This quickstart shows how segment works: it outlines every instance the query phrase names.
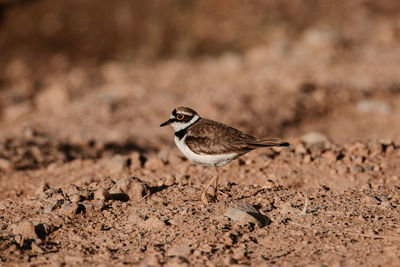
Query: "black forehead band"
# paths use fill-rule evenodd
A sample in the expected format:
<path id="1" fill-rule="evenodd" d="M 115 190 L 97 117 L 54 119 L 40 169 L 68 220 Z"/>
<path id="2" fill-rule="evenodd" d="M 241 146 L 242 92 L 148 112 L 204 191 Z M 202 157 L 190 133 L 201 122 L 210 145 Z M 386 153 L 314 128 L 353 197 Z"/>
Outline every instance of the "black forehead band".
<path id="1" fill-rule="evenodd" d="M 172 115 L 176 117 L 177 116 L 177 112 L 175 108 L 172 113 Z"/>

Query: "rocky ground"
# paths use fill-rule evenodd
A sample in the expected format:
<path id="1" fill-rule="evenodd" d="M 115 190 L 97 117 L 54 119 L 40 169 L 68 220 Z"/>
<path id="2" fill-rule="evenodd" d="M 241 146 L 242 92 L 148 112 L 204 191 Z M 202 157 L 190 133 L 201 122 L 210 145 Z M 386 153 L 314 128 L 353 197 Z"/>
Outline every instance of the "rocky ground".
<path id="1" fill-rule="evenodd" d="M 294 264 L 303 265 L 320 263 L 338 266 L 365 265 L 395 265 L 399 260 L 399 217 L 400 194 L 397 162 L 400 155 L 400 148 L 392 143 L 369 143 L 357 142 L 344 147 L 324 144 L 306 144 L 295 140 L 291 149 L 259 150 L 223 169 L 220 199 L 217 203 L 202 204 L 199 200 L 205 179 L 212 175 L 212 169 L 191 164 L 174 152 L 157 154 L 142 161 L 136 152 L 127 156 L 115 156 L 106 160 L 78 160 L 29 172 L 24 175 L 12 174 L 2 181 L 2 188 L 10 197 L 0 202 L 2 227 L 1 232 L 1 262 L 6 265 L 31 264 L 35 266 L 46 265 L 114 265 L 139 264 L 151 266 L 165 265 L 222 265 L 243 264 L 247 265 Z"/>
<path id="2" fill-rule="evenodd" d="M 373 25 L 376 35 L 365 35 L 360 43 L 347 42 L 343 45 L 343 36 L 317 27 L 305 31 L 294 44 L 278 29 L 274 41 L 250 48 L 241 54 L 227 53 L 218 56 L 193 59 L 174 58 L 149 64 L 129 63 L 113 61 L 99 65 L 74 65 L 61 55 L 54 56 L 46 68 L 30 69 L 23 60 L 15 59 L 6 66 L 0 89 L 1 117 L 0 154 L 0 264 L 7 266 L 20 265 L 93 266 L 148 265 L 205 265 L 209 266 L 254 265 L 346 266 L 367 265 L 393 266 L 400 262 L 400 167 L 399 163 L 400 151 L 400 55 L 397 42 L 384 35 L 392 28 L 383 23 Z M 218 202 L 205 204 L 199 201 L 202 188 L 214 174 L 214 169 L 189 163 L 177 150 L 173 143 L 172 129 L 159 128 L 159 124 L 167 119 L 175 106 L 188 105 L 205 117 L 226 123 L 256 136 L 282 137 L 292 143 L 289 148 L 257 149 L 221 169 L 221 191 Z"/>

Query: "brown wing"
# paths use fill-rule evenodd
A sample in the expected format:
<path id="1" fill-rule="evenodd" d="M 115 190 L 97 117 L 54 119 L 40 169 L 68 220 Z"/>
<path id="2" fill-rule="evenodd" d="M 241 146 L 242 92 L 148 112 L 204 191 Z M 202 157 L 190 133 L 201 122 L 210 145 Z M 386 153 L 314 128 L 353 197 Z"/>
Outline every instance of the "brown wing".
<path id="1" fill-rule="evenodd" d="M 265 139 L 258 139 L 254 141 L 251 141 L 247 142 L 247 145 L 252 146 L 255 148 L 258 147 L 265 147 L 284 146 L 289 146 L 289 143 L 284 141 L 280 139 L 272 138 L 269 138 Z"/>
<path id="2" fill-rule="evenodd" d="M 231 153 L 235 152 L 241 154 L 247 153 L 258 146 L 253 146 L 248 143 L 260 141 L 259 140 L 238 130 L 223 124 L 206 119 L 201 119 L 200 121 L 188 129 L 186 139 L 185 137 L 185 142 L 192 151 L 199 154 L 212 154 Z"/>

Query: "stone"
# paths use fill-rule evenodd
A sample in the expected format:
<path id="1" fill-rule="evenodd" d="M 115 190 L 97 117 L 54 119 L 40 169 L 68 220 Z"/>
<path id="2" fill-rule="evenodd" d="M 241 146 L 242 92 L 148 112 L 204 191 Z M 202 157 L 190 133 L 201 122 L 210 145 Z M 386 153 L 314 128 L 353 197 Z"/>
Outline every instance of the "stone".
<path id="1" fill-rule="evenodd" d="M 61 188 L 62 192 L 67 195 L 77 194 L 81 193 L 81 188 L 77 186 L 74 184 L 70 184 L 66 185 L 63 185 Z"/>
<path id="2" fill-rule="evenodd" d="M 31 246 L 31 251 L 36 254 L 41 254 L 46 252 L 46 251 L 34 243 L 32 243 Z"/>
<path id="3" fill-rule="evenodd" d="M 237 260 L 238 260 L 242 259 L 245 255 L 245 249 L 242 247 L 236 247 L 238 248 L 233 248 L 232 251 L 232 257 Z"/>
<path id="4" fill-rule="evenodd" d="M 374 167 L 374 166 L 369 164 L 365 164 L 363 168 L 368 171 L 373 171 Z"/>
<path id="5" fill-rule="evenodd" d="M 97 202 L 93 203 L 80 203 L 81 206 L 82 204 L 82 209 L 87 213 L 98 211 L 102 210 L 105 206 L 104 202 Z"/>
<path id="6" fill-rule="evenodd" d="M 276 187 L 276 185 L 274 181 L 270 179 L 268 179 L 268 181 L 267 179 L 262 187 L 267 189 L 271 189 L 275 187 Z"/>
<path id="7" fill-rule="evenodd" d="M 79 196 L 80 194 L 81 198 L 86 199 L 84 200 L 91 199 L 93 197 L 93 193 L 90 190 L 86 189 L 82 189 L 79 192 Z"/>
<path id="8" fill-rule="evenodd" d="M 13 233 L 16 235 L 18 235 L 22 236 L 26 239 L 36 239 L 37 237 L 36 233 L 35 232 L 35 227 L 33 223 L 29 221 L 24 221 L 15 226 L 14 230 L 13 228 Z"/>
<path id="9" fill-rule="evenodd" d="M 393 144 L 394 144 L 394 142 L 392 138 L 387 137 L 385 138 L 380 138 L 379 141 L 380 144 L 385 146 L 389 146 Z"/>
<path id="10" fill-rule="evenodd" d="M 365 143 L 360 141 L 356 141 L 351 143 L 347 146 L 347 151 L 352 155 L 357 155 L 366 156 L 368 155 L 368 151 L 367 147 Z"/>
<path id="11" fill-rule="evenodd" d="M 323 153 L 323 157 L 329 162 L 336 162 L 337 158 L 336 154 L 333 152 L 329 150 Z"/>
<path id="12" fill-rule="evenodd" d="M 59 114 L 65 113 L 65 109 L 69 102 L 68 90 L 60 83 L 52 82 L 46 89 L 42 90 L 36 95 L 35 102 L 36 107 L 40 110 L 45 112 L 49 112 Z"/>
<path id="13" fill-rule="evenodd" d="M 156 216 L 153 216 L 151 217 L 145 221 L 146 225 L 147 225 L 147 229 L 152 229 L 152 230 L 156 229 L 160 229 L 165 228 L 166 225 L 164 221 L 160 219 Z"/>
<path id="14" fill-rule="evenodd" d="M 142 166 L 141 156 L 140 153 L 136 152 L 134 152 L 130 154 L 129 159 L 130 161 L 129 168 L 135 170 L 140 169 Z"/>
<path id="15" fill-rule="evenodd" d="M 289 202 L 285 202 L 280 208 L 279 212 L 282 214 L 286 214 L 285 215 L 289 214 L 293 214 L 300 213 L 300 210 L 297 209 L 292 207 L 291 203 Z"/>
<path id="16" fill-rule="evenodd" d="M 168 148 L 163 148 L 158 152 L 157 156 L 161 159 L 164 164 L 168 164 L 169 163 L 170 149 Z"/>
<path id="17" fill-rule="evenodd" d="M 103 180 L 99 183 L 98 187 L 99 186 L 100 186 L 108 190 L 115 186 L 116 182 L 109 178 L 107 178 Z"/>
<path id="18" fill-rule="evenodd" d="M 128 221 L 130 224 L 138 226 L 140 228 L 153 231 L 165 228 L 166 227 L 166 223 L 162 220 L 160 219 L 156 216 L 152 216 L 146 219 L 143 218 L 138 215 L 133 213 L 128 216 Z"/>
<path id="19" fill-rule="evenodd" d="M 352 168 L 353 171 L 356 172 L 364 172 L 364 168 L 360 165 L 359 164 L 355 164 Z"/>
<path id="20" fill-rule="evenodd" d="M 127 192 L 131 189 L 132 183 L 133 182 L 131 178 L 123 178 L 119 180 L 118 180 L 115 185 L 115 188 L 119 188 L 122 192 Z"/>
<path id="21" fill-rule="evenodd" d="M 161 265 L 159 261 L 159 257 L 161 256 L 154 254 L 150 254 L 152 255 L 148 255 L 144 260 L 142 265 L 139 266 L 159 266 Z"/>
<path id="22" fill-rule="evenodd" d="M 3 111 L 2 117 L 5 121 L 9 122 L 13 122 L 16 121 L 22 117 L 32 112 L 32 106 L 30 102 L 31 101 L 24 101 L 24 102 L 17 104 L 6 106 Z"/>
<path id="23" fill-rule="evenodd" d="M 69 200 L 73 203 L 77 203 L 81 201 L 82 199 L 82 197 L 78 194 L 74 193 L 76 194 L 73 194 L 69 196 Z"/>
<path id="24" fill-rule="evenodd" d="M 12 170 L 13 166 L 11 162 L 9 160 L 2 158 L 0 158 L 0 170 L 8 171 Z"/>
<path id="25" fill-rule="evenodd" d="M 118 173 L 122 172 L 126 167 L 127 169 L 127 160 L 124 156 L 120 155 L 116 155 L 107 161 L 107 165 L 106 165 L 108 170 L 113 173 Z"/>
<path id="26" fill-rule="evenodd" d="M 359 102 L 358 102 L 356 106 L 357 111 L 360 113 L 378 113 L 382 115 L 386 115 L 390 113 L 392 109 L 391 105 L 388 103 L 383 101 L 375 100 L 363 100 Z"/>
<path id="27" fill-rule="evenodd" d="M 211 253 L 213 249 L 213 247 L 211 245 L 207 244 L 206 244 L 202 247 L 201 251 L 204 253 Z"/>
<path id="28" fill-rule="evenodd" d="M 370 153 L 369 158 L 372 159 L 381 154 L 382 154 L 383 150 L 382 144 L 377 143 L 373 143 L 370 147 Z"/>
<path id="29" fill-rule="evenodd" d="M 171 257 L 172 256 L 178 256 L 187 257 L 191 252 L 191 247 L 190 249 L 189 245 L 175 245 L 167 250 L 166 255 L 167 256 Z"/>
<path id="30" fill-rule="evenodd" d="M 236 264 L 239 262 L 231 256 L 226 256 L 223 260 L 223 264 L 226 266 L 233 266 L 231 265 Z"/>
<path id="31" fill-rule="evenodd" d="M 340 176 L 341 175 L 345 174 L 349 172 L 349 168 L 345 165 L 343 164 L 339 164 L 337 167 L 337 172 Z"/>
<path id="32" fill-rule="evenodd" d="M 157 156 L 150 156 L 145 163 L 145 168 L 148 169 L 158 169 L 163 168 L 164 165 L 162 160 Z"/>
<path id="33" fill-rule="evenodd" d="M 302 143 L 300 143 L 296 145 L 295 148 L 295 153 L 298 154 L 302 155 L 307 154 L 307 151 L 305 147 Z"/>
<path id="34" fill-rule="evenodd" d="M 175 166 L 182 163 L 186 158 L 176 150 L 172 150 L 174 151 L 169 154 L 169 156 L 168 161 L 170 165 Z"/>
<path id="35" fill-rule="evenodd" d="M 67 202 L 60 207 L 59 212 L 62 214 L 70 216 L 73 215 L 77 214 L 79 210 L 79 205 L 77 203 Z"/>
<path id="36" fill-rule="evenodd" d="M 187 263 L 190 262 L 184 257 L 172 257 L 174 258 L 170 258 L 168 261 L 161 265 L 159 266 L 172 267 L 186 267 L 191 266 Z"/>
<path id="37" fill-rule="evenodd" d="M 250 223 L 255 224 L 261 227 L 265 226 L 266 223 L 268 219 L 267 217 L 259 213 L 250 203 L 246 202 L 242 202 L 237 205 L 233 207 L 229 207 L 224 215 L 232 220 L 232 221 L 245 224 Z"/>
<path id="38" fill-rule="evenodd" d="M 44 183 L 40 185 L 35 192 L 36 195 L 41 195 L 46 191 L 50 189 L 50 186 L 46 183 Z"/>
<path id="39" fill-rule="evenodd" d="M 120 189 L 123 193 L 127 194 L 129 199 L 132 200 L 138 201 L 142 199 L 145 196 L 150 194 L 150 187 L 144 182 L 138 178 L 136 177 L 128 177 L 130 178 L 125 178 L 118 181 L 115 187 Z"/>
<path id="40" fill-rule="evenodd" d="M 320 143 L 329 143 L 330 141 L 324 134 L 316 132 L 310 132 L 301 136 L 301 141 L 307 144 Z"/>
<path id="41" fill-rule="evenodd" d="M 357 155 L 356 155 L 352 157 L 352 162 L 359 165 L 363 163 L 365 161 L 365 157 Z"/>
<path id="42" fill-rule="evenodd" d="M 110 199 L 111 199 L 111 195 L 110 194 L 106 189 L 102 188 L 101 188 L 97 190 L 94 195 L 94 199 L 102 200 L 106 201 Z"/>
<path id="43" fill-rule="evenodd" d="M 384 196 L 380 195 L 382 196 L 375 196 L 378 197 L 381 203 L 380 204 L 381 207 L 385 209 L 389 209 L 393 207 L 392 206 L 388 198 L 389 197 Z"/>
<path id="44" fill-rule="evenodd" d="M 164 184 L 166 185 L 164 186 L 171 186 L 175 184 L 176 183 L 176 179 L 175 176 L 171 175 L 166 179 L 166 180 Z"/>
<path id="45" fill-rule="evenodd" d="M 79 264 L 80 265 L 84 265 L 83 263 L 85 259 L 85 258 L 81 256 L 67 255 L 65 256 L 64 257 L 64 264 L 69 266 L 73 265 L 75 266 Z"/>
<path id="46" fill-rule="evenodd" d="M 60 208 L 61 206 L 64 202 L 64 200 L 63 199 L 59 199 L 55 201 L 53 201 L 47 205 L 43 212 L 46 214 L 50 214 L 53 211 Z"/>
<path id="47" fill-rule="evenodd" d="M 375 164 L 374 163 L 373 168 L 372 170 L 375 172 L 377 172 L 381 171 L 381 168 L 379 164 Z"/>
<path id="48" fill-rule="evenodd" d="M 311 155 L 308 154 L 304 156 L 303 161 L 306 165 L 307 164 L 311 162 L 312 160 L 312 159 Z"/>

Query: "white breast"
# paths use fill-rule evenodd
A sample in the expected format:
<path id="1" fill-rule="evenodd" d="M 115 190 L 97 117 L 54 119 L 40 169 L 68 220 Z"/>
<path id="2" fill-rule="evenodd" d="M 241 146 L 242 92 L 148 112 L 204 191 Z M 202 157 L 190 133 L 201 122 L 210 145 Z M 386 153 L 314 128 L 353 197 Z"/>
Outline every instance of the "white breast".
<path id="1" fill-rule="evenodd" d="M 238 154 L 236 153 L 221 154 L 215 155 L 197 154 L 190 150 L 190 148 L 186 145 L 184 141 L 186 137 L 185 137 L 180 140 L 179 139 L 179 138 L 175 136 L 175 142 L 180 151 L 189 159 L 194 162 L 206 165 L 215 166 L 221 166 L 225 165 L 238 157 Z"/>

